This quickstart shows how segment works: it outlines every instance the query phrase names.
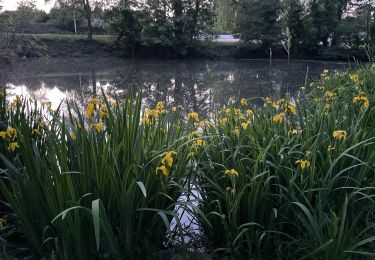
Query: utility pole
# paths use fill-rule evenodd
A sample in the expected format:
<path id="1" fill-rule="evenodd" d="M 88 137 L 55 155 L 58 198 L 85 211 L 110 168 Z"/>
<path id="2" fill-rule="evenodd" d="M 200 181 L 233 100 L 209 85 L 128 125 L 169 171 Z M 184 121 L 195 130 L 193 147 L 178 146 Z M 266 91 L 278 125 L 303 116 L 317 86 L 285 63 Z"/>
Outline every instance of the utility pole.
<path id="1" fill-rule="evenodd" d="M 77 34 L 77 28 L 76 19 L 75 12 L 73 12 L 74 18 L 74 34 Z"/>

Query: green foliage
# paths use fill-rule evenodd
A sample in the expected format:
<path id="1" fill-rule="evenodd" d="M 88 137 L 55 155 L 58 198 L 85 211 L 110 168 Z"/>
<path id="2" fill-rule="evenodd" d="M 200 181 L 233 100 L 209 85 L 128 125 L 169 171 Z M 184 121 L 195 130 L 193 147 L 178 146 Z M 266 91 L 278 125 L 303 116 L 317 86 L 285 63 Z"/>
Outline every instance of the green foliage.
<path id="1" fill-rule="evenodd" d="M 49 14 L 51 18 L 50 17 L 49 23 L 57 27 L 57 28 L 65 30 L 65 31 L 73 33 L 74 31 L 74 12 L 69 8 L 71 7 L 64 5 L 60 5 L 62 6 L 52 8 Z M 84 18 L 80 15 L 76 14 L 77 29 L 81 32 L 85 30 L 85 22 Z"/>
<path id="2" fill-rule="evenodd" d="M 139 3 L 131 1 L 121 1 L 119 5 L 112 10 L 108 15 L 111 19 L 111 26 L 113 31 L 117 34 L 117 38 L 126 48 L 130 49 L 133 56 L 136 48 L 135 47 L 142 44 L 142 29 L 143 24 L 147 19 L 147 13 L 143 11 L 133 10 L 134 9 L 139 9 Z"/>
<path id="3" fill-rule="evenodd" d="M 285 5 L 286 11 L 286 25 L 290 33 L 291 41 L 291 51 L 293 56 L 297 56 L 301 49 L 303 47 L 306 30 L 302 20 L 303 12 L 303 7 L 300 1 L 298 0 L 288 0 L 290 1 L 286 1 L 286 7 Z"/>
<path id="4" fill-rule="evenodd" d="M 48 22 L 48 21 L 50 18 L 49 14 L 42 10 L 37 10 L 35 13 L 35 14 L 32 20 L 33 23 L 44 23 Z"/>
<path id="5" fill-rule="evenodd" d="M 132 100 L 130 96 L 124 103 L 118 100 L 109 101 L 106 97 L 101 104 L 95 98 L 88 106 L 85 117 L 75 104 L 71 104 L 66 118 L 59 111 L 50 111 L 48 103 L 41 106 L 27 100 L 17 99 L 7 113 L 3 107 L 2 113 L 6 118 L 6 125 L 16 127 L 17 135 L 2 141 L 2 146 L 11 142 L 17 142 L 21 148 L 12 151 L 3 146 L 2 154 L 3 169 L 0 182 L 1 193 L 9 204 L 7 208 L 12 214 L 7 215 L 7 225 L 3 239 L 10 240 L 8 245 L 1 239 L 2 247 L 10 253 L 20 256 L 30 250 L 35 257 L 56 256 L 60 259 L 92 259 L 92 257 L 106 257 L 134 259 L 149 255 L 154 250 L 163 248 L 170 227 L 169 223 L 175 215 L 174 209 L 181 194 L 184 190 L 186 179 L 182 178 L 187 172 L 187 154 L 182 144 L 183 131 L 178 128 L 179 123 L 173 115 L 167 116 L 162 114 L 153 120 L 153 127 L 138 125 L 141 114 L 140 97 Z M 169 173 L 165 176 L 156 170 L 161 164 L 166 151 L 176 151 L 175 159 L 167 166 Z M 21 242 L 28 244 L 23 250 L 16 249 Z M 91 108 L 96 117 L 86 115 Z"/>
<path id="6" fill-rule="evenodd" d="M 92 40 L 91 34 L 114 34 L 117 38 L 117 50 L 121 50 L 128 56 L 149 53 L 155 56 L 198 56 L 202 57 L 213 56 L 224 56 L 220 53 L 212 55 L 215 48 L 205 48 L 211 44 L 202 43 L 203 40 L 212 40 L 217 33 L 236 34 L 242 41 L 230 57 L 269 57 L 271 47 L 275 57 L 326 59 L 349 59 L 353 58 L 373 60 L 375 55 L 375 3 L 370 0 L 308 0 L 270 0 L 266 1 L 254 0 L 242 0 L 238 1 L 226 0 L 198 0 L 194 1 L 182 0 L 148 0 L 144 2 L 123 0 L 114 1 L 110 6 L 99 0 L 58 0 L 49 14 L 36 10 L 33 1 L 23 1 L 17 11 L 6 11 L 0 14 L 0 31 L 26 33 L 54 33 L 67 34 L 74 33 L 74 14 L 79 35 L 87 33 L 89 39 Z M 286 38 L 289 38 L 289 48 L 286 54 L 283 47 Z M 286 37 L 288 27 L 290 37 Z"/>
<path id="7" fill-rule="evenodd" d="M 292 57 L 300 57 L 334 59 L 348 59 L 354 56 L 364 58 L 373 57 L 375 19 L 375 6 L 373 1 L 339 0 L 328 1 L 322 0 L 300 1 L 302 0 L 270 1 L 244 0 L 238 3 L 236 11 L 238 15 L 236 17 L 236 32 L 245 44 L 251 44 L 250 48 L 257 48 L 264 51 L 268 51 L 268 48 L 277 46 L 281 44 L 281 30 L 285 32 L 288 27 L 291 35 L 291 53 Z"/>
<path id="8" fill-rule="evenodd" d="M 262 0 L 244 0 L 239 3 L 238 17 L 237 20 L 236 30 L 242 40 L 248 44 L 260 44 L 265 51 L 274 44 L 278 44 L 281 39 L 281 25 L 278 21 L 282 6 L 280 0 L 260 1 Z"/>
<path id="9" fill-rule="evenodd" d="M 105 4 L 103 1 L 95 0 L 56 0 L 55 5 L 55 10 L 62 10 L 68 13 L 68 17 L 74 18 L 66 21 L 67 17 L 62 16 L 59 12 L 55 12 L 55 16 L 56 16 L 61 20 L 65 21 L 65 23 L 72 23 L 76 14 L 78 17 L 78 21 L 80 18 L 85 21 L 84 25 L 86 32 L 88 40 L 92 40 L 94 29 L 94 22 L 95 14 L 100 12 Z M 100 20 L 100 17 L 95 17 L 99 20 Z M 46 0 L 47 2 L 50 0 Z M 73 26 L 70 28 L 74 28 Z M 72 32 L 76 33 L 75 31 Z"/>
<path id="10" fill-rule="evenodd" d="M 32 20 L 37 12 L 35 6 L 35 2 L 30 0 L 20 2 L 18 7 L 16 11 L 7 11 L 0 14 L 0 63 L 4 59 L 6 63 L 11 63 L 13 59 L 16 55 L 23 57 L 25 56 L 29 57 L 42 56 L 43 51 L 46 47 L 34 40 L 26 37 L 19 37 L 15 34 L 18 32 L 22 32 L 24 26 Z"/>
<path id="11" fill-rule="evenodd" d="M 218 0 L 214 2 L 214 9 L 216 18 L 214 28 L 217 33 L 221 33 L 230 34 L 233 32 L 234 28 L 234 24 L 236 12 L 236 2 L 231 0 Z"/>
<path id="12" fill-rule="evenodd" d="M 176 0 L 178 1 L 165 0 L 161 1 L 149 0 L 143 5 L 138 2 L 126 1 L 121 1 L 113 10 L 111 16 L 113 21 L 112 26 L 113 30 L 117 32 L 118 38 L 134 52 L 134 48 L 138 46 L 158 47 L 162 49 L 171 50 L 178 55 L 186 56 L 192 47 L 196 47 L 199 39 L 210 37 L 213 24 L 212 1 L 199 0 L 195 1 L 190 1 Z"/>

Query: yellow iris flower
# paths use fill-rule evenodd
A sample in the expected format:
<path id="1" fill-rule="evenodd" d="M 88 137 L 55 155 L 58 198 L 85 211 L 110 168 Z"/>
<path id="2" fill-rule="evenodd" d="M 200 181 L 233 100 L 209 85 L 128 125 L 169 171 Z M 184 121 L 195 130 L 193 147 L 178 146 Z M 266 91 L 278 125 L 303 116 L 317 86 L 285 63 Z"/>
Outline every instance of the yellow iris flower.
<path id="1" fill-rule="evenodd" d="M 333 135 L 333 137 L 339 140 L 346 140 L 347 138 L 347 132 L 344 130 L 335 130 L 332 135 Z"/>
<path id="2" fill-rule="evenodd" d="M 164 176 L 167 176 L 169 172 L 168 171 L 165 165 L 163 165 L 161 166 L 156 168 L 156 174 L 160 173 L 158 172 L 161 171 Z"/>
<path id="3" fill-rule="evenodd" d="M 193 143 L 197 146 L 205 146 L 206 145 L 206 141 L 204 140 L 197 140 Z"/>
<path id="4" fill-rule="evenodd" d="M 103 131 L 104 127 L 103 123 L 100 122 L 95 124 L 90 125 L 90 128 L 95 128 L 95 129 L 98 133 Z"/>
<path id="5" fill-rule="evenodd" d="M 364 96 L 358 95 L 359 96 L 355 96 L 353 99 L 353 103 L 362 103 L 362 105 L 364 108 L 368 108 L 369 106 L 369 102 L 368 98 Z"/>
<path id="6" fill-rule="evenodd" d="M 300 166 L 303 171 L 304 169 L 310 167 L 310 162 L 307 160 L 303 160 L 299 159 L 301 160 L 297 160 L 295 163 L 299 165 L 300 165 Z"/>
<path id="7" fill-rule="evenodd" d="M 192 119 L 196 121 L 199 121 L 199 114 L 196 112 L 192 112 L 188 113 L 188 119 Z"/>
<path id="8" fill-rule="evenodd" d="M 238 171 L 234 170 L 236 169 L 230 169 L 232 170 L 227 169 L 226 171 L 225 169 L 225 174 L 228 175 L 234 176 L 238 177 L 239 174 Z"/>
<path id="9" fill-rule="evenodd" d="M 280 113 L 276 115 L 273 117 L 273 122 L 276 123 L 281 123 L 279 124 L 283 123 L 284 119 L 285 113 Z"/>
<path id="10" fill-rule="evenodd" d="M 9 144 L 8 149 L 9 150 L 13 152 L 18 148 L 20 147 L 18 143 L 17 142 L 13 142 Z"/>
<path id="11" fill-rule="evenodd" d="M 250 125 L 251 121 L 246 121 L 242 123 L 241 126 L 244 130 L 245 129 Z"/>

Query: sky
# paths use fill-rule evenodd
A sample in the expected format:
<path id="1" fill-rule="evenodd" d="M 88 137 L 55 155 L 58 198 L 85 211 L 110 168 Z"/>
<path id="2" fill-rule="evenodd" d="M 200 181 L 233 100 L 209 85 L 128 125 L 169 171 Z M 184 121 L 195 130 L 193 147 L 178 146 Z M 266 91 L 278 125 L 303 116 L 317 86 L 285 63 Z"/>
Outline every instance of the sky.
<path id="1" fill-rule="evenodd" d="M 40 9 L 44 10 L 48 12 L 53 6 L 54 0 L 50 0 L 48 4 L 45 3 L 45 0 L 36 0 L 36 4 L 38 9 Z M 14 10 L 17 8 L 19 0 L 3 0 L 3 6 L 5 10 Z"/>

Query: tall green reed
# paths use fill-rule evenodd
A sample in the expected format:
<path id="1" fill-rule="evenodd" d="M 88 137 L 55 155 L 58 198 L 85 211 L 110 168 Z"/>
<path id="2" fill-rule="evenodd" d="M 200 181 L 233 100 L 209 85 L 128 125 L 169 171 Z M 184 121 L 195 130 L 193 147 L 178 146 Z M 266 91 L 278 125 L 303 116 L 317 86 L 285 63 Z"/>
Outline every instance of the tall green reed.
<path id="1" fill-rule="evenodd" d="M 165 115 L 163 104 L 159 104 L 157 115 L 151 118 L 150 124 L 140 124 L 141 111 L 140 96 L 136 98 L 129 97 L 123 102 L 108 99 L 104 96 L 102 101 L 95 99 L 91 100 L 85 115 L 76 104 L 69 104 L 66 116 L 60 111 L 51 111 L 48 107 L 44 110 L 37 107 L 22 109 L 28 101 L 20 99 L 7 113 L 8 125 L 16 128 L 18 148 L 1 158 L 5 165 L 0 183 L 1 189 L 10 213 L 7 220 L 15 229 L 26 244 L 26 249 L 37 257 L 53 256 L 59 259 L 90 259 L 94 257 L 128 258 L 135 259 L 144 257 L 163 248 L 170 227 L 169 223 L 175 216 L 174 208 L 178 205 L 177 200 L 184 191 L 185 181 L 187 153 L 182 145 L 183 131 L 174 115 Z M 166 152 L 175 152 L 165 175 L 157 171 Z"/>

